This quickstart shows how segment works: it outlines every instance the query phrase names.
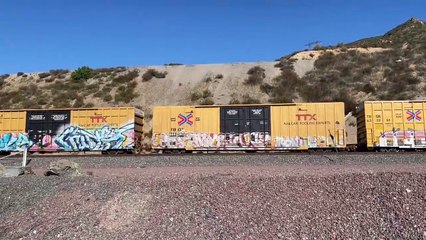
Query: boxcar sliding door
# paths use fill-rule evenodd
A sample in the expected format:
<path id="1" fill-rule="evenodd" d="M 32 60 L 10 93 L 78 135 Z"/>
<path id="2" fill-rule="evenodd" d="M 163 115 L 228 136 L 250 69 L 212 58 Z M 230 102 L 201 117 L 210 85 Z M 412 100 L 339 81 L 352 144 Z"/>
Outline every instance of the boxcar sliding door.
<path id="1" fill-rule="evenodd" d="M 244 148 L 242 149 L 251 148 L 256 149 L 269 147 L 270 143 L 270 106 L 243 106 L 233 107 L 221 107 L 221 111 L 220 118 L 221 122 L 220 127 L 221 133 L 225 135 L 227 141 L 228 140 L 227 144 L 228 148 Z"/>
<path id="2" fill-rule="evenodd" d="M 56 151 L 58 148 L 54 141 L 59 131 L 63 129 L 70 124 L 70 110 L 54 110 L 50 111 L 28 111 L 27 114 L 26 128 L 30 139 L 33 143 L 33 144 L 30 150 L 33 151 Z"/>

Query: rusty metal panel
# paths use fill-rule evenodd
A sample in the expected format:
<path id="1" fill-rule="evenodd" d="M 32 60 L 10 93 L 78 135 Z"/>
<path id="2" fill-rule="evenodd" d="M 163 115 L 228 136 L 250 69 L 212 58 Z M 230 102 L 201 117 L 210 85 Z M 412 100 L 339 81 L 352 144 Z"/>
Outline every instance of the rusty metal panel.
<path id="1" fill-rule="evenodd" d="M 271 124 L 272 146 L 277 149 L 298 149 L 321 148 L 342 148 L 346 146 L 345 131 L 345 126 L 344 103 L 336 102 L 330 103 L 298 103 L 281 106 L 271 106 Z"/>
<path id="2" fill-rule="evenodd" d="M 363 118 L 358 118 L 359 122 L 365 121 L 365 124 L 362 125 L 365 131 L 365 135 L 359 135 L 358 141 L 366 145 L 367 148 L 381 147 L 386 148 L 426 148 L 426 129 L 425 116 L 424 112 L 426 107 L 426 103 L 423 101 L 366 101 L 360 114 Z"/>

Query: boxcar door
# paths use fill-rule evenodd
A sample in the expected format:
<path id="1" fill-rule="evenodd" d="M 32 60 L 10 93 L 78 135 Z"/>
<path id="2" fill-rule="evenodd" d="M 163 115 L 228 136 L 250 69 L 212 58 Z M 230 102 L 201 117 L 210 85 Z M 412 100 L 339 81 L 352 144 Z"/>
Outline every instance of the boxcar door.
<path id="1" fill-rule="evenodd" d="M 27 111 L 27 121 L 26 128 L 30 139 L 33 143 L 33 146 L 31 148 L 32 151 L 54 151 L 58 148 L 54 141 L 57 135 L 66 127 L 70 124 L 70 110 L 55 110 L 51 111 Z"/>
<path id="2" fill-rule="evenodd" d="M 262 147 L 267 147 L 270 134 L 270 106 L 243 106 L 239 107 L 221 107 L 221 133 L 224 134 L 230 138 L 229 144 L 238 143 L 238 147 L 251 147 L 255 148 Z"/>

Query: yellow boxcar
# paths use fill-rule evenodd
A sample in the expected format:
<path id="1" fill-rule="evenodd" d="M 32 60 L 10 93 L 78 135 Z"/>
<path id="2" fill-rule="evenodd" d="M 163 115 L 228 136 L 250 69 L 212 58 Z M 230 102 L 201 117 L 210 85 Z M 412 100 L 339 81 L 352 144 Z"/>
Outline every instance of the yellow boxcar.
<path id="1" fill-rule="evenodd" d="M 345 136 L 344 103 L 296 103 L 294 104 L 257 104 L 214 106 L 182 106 L 154 107 L 153 112 L 153 134 L 152 145 L 154 149 L 217 150 L 289 150 L 293 149 L 304 150 L 310 148 L 345 148 Z"/>
<path id="2" fill-rule="evenodd" d="M 357 126 L 358 124 L 358 142 L 360 147 L 369 148 L 426 148 L 426 126 L 425 119 L 426 101 L 365 101 L 358 110 Z"/>
<path id="3" fill-rule="evenodd" d="M 273 147 L 280 149 L 298 149 L 321 148 L 343 148 L 346 146 L 345 139 L 345 126 L 344 103 L 327 103 L 302 103 L 288 104 L 280 106 L 271 106 L 271 110 L 272 120 L 271 124 L 272 128 L 271 134 L 273 139 Z"/>
<path id="4" fill-rule="evenodd" d="M 6 110 L 2 110 L 0 113 L 0 151 L 17 151 L 22 150 L 22 147 L 28 146 L 29 142 L 28 137 L 26 133 L 26 111 Z"/>
<path id="5" fill-rule="evenodd" d="M 41 109 L 14 111 L 6 111 L 0 112 L 0 151 L 20 151 L 24 145 L 31 151 L 98 151 L 121 150 L 134 150 L 140 147 L 143 136 L 143 126 L 144 116 L 142 111 L 136 108 L 128 107 L 112 107 L 110 108 L 55 109 L 41 110 Z"/>
<path id="6" fill-rule="evenodd" d="M 153 139 L 152 144 L 153 148 L 158 149 L 168 148 L 169 149 L 185 149 L 190 150 L 197 148 L 210 148 L 215 146 L 213 138 L 220 133 L 219 122 L 220 124 L 219 113 L 219 107 L 183 106 L 171 106 L 169 107 L 154 107 L 153 112 Z"/>

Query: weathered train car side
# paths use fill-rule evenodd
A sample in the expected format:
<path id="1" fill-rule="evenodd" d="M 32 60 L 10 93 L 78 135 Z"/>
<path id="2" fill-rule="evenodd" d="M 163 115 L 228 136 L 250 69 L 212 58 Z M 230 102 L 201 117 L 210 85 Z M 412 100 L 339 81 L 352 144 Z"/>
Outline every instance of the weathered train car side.
<path id="1" fill-rule="evenodd" d="M 199 150 L 303 150 L 310 148 L 345 148 L 344 113 L 343 103 L 308 103 L 306 104 L 256 105 L 203 106 L 184 106 L 156 107 L 153 111 L 153 138 L 152 145 L 154 149 Z"/>
<path id="2" fill-rule="evenodd" d="M 20 111 L 21 120 L 18 122 L 6 119 L 3 129 L 7 135 L 18 136 L 21 134 L 27 138 L 27 147 L 31 152 L 79 151 L 88 151 L 133 150 L 139 148 L 143 135 L 143 112 L 139 109 L 127 107 L 111 108 L 69 109 L 35 110 L 28 110 Z M 17 151 L 21 148 L 17 144 L 14 148 L 8 147 L 7 151 Z M 14 126 L 8 128 L 7 125 Z"/>
<path id="3" fill-rule="evenodd" d="M 357 112 L 358 138 L 358 143 L 360 148 L 369 149 L 411 149 L 426 148 L 426 124 L 425 120 L 426 101 L 368 101 L 363 103 Z"/>

